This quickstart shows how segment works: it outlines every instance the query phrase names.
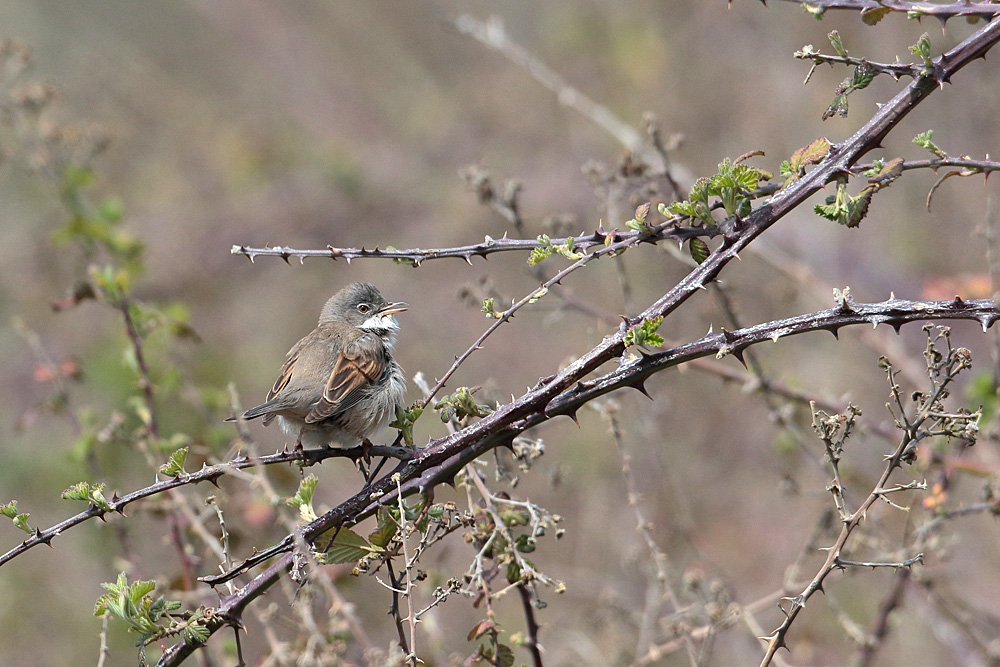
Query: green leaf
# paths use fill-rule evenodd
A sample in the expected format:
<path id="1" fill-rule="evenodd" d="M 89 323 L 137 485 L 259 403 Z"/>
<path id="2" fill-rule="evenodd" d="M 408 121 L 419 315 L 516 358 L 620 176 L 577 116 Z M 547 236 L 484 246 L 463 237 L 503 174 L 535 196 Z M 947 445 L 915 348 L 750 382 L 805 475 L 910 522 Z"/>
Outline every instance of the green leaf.
<path id="1" fill-rule="evenodd" d="M 846 186 L 839 182 L 837 194 L 828 198 L 826 204 L 819 204 L 814 207 L 814 211 L 820 216 L 851 228 L 858 226 L 867 213 L 873 193 L 880 186 L 872 185 L 868 186 L 856 196 L 852 197 L 846 194 Z"/>
<path id="2" fill-rule="evenodd" d="M 583 258 L 586 254 L 574 251 L 574 247 L 575 243 L 572 237 L 568 237 L 565 242 L 565 243 L 553 246 L 553 251 L 568 259 L 575 261 Z"/>
<path id="3" fill-rule="evenodd" d="M 550 238 L 544 234 L 537 237 L 537 241 L 542 245 L 532 250 L 527 261 L 529 265 L 534 266 L 550 256 L 554 251 Z"/>
<path id="4" fill-rule="evenodd" d="M 922 60 L 925 68 L 932 71 L 934 66 L 931 54 L 931 47 L 928 33 L 924 33 L 919 39 L 917 43 L 909 47 L 910 52 L 915 55 L 919 56 Z"/>
<path id="5" fill-rule="evenodd" d="M 13 500 L 8 503 L 4 505 L 0 506 L 0 514 L 8 518 L 13 519 L 17 514 L 17 500 Z"/>
<path id="6" fill-rule="evenodd" d="M 318 562 L 326 564 L 335 564 L 355 562 L 373 553 L 377 553 L 379 549 L 372 546 L 361 536 L 347 528 L 341 528 L 338 532 L 336 538 L 326 552 L 314 554 Z"/>
<path id="7" fill-rule="evenodd" d="M 482 312 L 486 314 L 487 318 L 492 319 L 499 319 L 502 317 L 502 313 L 497 312 L 495 309 L 493 296 L 485 299 L 484 298 Z"/>
<path id="8" fill-rule="evenodd" d="M 706 242 L 700 238 L 692 238 L 689 242 L 689 251 L 692 258 L 697 264 L 703 263 L 708 257 L 710 253 L 710 250 Z"/>
<path id="9" fill-rule="evenodd" d="M 188 451 L 188 447 L 184 447 L 174 451 L 170 456 L 167 462 L 159 467 L 159 472 L 168 477 L 175 478 L 187 474 L 184 468 L 185 461 Z"/>
<path id="10" fill-rule="evenodd" d="M 627 346 L 645 346 L 658 347 L 664 345 L 664 339 L 656 333 L 664 318 L 660 317 L 645 319 L 639 324 L 630 328 L 623 338 L 623 343 Z"/>
<path id="11" fill-rule="evenodd" d="M 939 148 L 932 140 L 933 130 L 927 130 L 926 132 L 919 134 L 913 139 L 913 143 L 929 151 L 937 157 L 941 159 L 945 159 L 948 157 L 946 153 Z"/>
<path id="12" fill-rule="evenodd" d="M 380 505 L 377 513 L 378 525 L 375 531 L 371 532 L 368 536 L 370 543 L 374 546 L 383 549 L 388 545 L 398 530 L 399 526 L 397 521 L 387 507 Z"/>
<path id="13" fill-rule="evenodd" d="M 423 408 L 418 402 L 405 409 L 396 407 L 395 419 L 388 425 L 392 428 L 395 428 L 401 431 L 403 436 L 404 442 L 409 446 L 413 446 L 413 428 L 415 423 L 423 413 Z"/>
<path id="14" fill-rule="evenodd" d="M 861 62 L 855 69 L 851 85 L 853 90 L 859 90 L 867 87 L 876 76 L 876 72 L 872 66 L 866 62 Z"/>
<path id="15" fill-rule="evenodd" d="M 648 202 L 637 207 L 635 211 L 634 218 L 639 225 L 645 224 L 648 213 L 650 209 L 650 203 Z"/>
<path id="16" fill-rule="evenodd" d="M 890 13 L 891 9 L 887 7 L 870 7 L 862 10 L 860 15 L 864 23 L 868 25 L 876 25 L 883 18 Z"/>
<path id="17" fill-rule="evenodd" d="M 824 137 L 821 137 L 816 139 L 808 145 L 797 150 L 793 153 L 789 160 L 790 169 L 796 173 L 802 172 L 807 165 L 817 164 L 823 160 L 829 152 L 831 145 L 828 139 Z"/>
<path id="18" fill-rule="evenodd" d="M 30 526 L 27 521 L 29 513 L 17 513 L 17 501 L 13 500 L 6 504 L 0 507 L 0 514 L 11 519 L 15 527 L 24 532 L 33 535 L 34 531 Z"/>
<path id="19" fill-rule="evenodd" d="M 61 496 L 63 499 L 74 500 L 83 500 L 105 511 L 113 511 L 113 507 L 106 499 L 103 494 L 107 484 L 103 483 L 92 485 L 88 482 L 81 482 L 63 491 Z"/>
<path id="20" fill-rule="evenodd" d="M 460 387 L 452 394 L 443 398 L 436 403 L 434 408 L 439 411 L 442 422 L 447 423 L 454 417 L 460 421 L 470 417 L 483 417 L 491 413 L 493 409 L 487 405 L 477 403 L 474 399 L 473 395 L 479 388 Z"/>
<path id="21" fill-rule="evenodd" d="M 299 488 L 294 496 L 286 499 L 286 504 L 299 509 L 301 519 L 306 522 L 310 522 L 318 518 L 312 505 L 313 495 L 319 479 L 315 475 L 310 474 L 300 482 Z"/>
<path id="22" fill-rule="evenodd" d="M 898 178 L 903 173 L 903 158 L 899 157 L 891 160 L 885 163 L 878 161 L 878 166 L 877 171 L 874 163 L 872 169 L 865 172 L 868 177 L 868 182 L 883 187 L 887 186 Z"/>
<path id="23" fill-rule="evenodd" d="M 838 31 L 834 30 L 828 34 L 829 41 L 838 55 L 845 58 L 848 57 L 848 51 L 844 48 L 841 37 Z"/>

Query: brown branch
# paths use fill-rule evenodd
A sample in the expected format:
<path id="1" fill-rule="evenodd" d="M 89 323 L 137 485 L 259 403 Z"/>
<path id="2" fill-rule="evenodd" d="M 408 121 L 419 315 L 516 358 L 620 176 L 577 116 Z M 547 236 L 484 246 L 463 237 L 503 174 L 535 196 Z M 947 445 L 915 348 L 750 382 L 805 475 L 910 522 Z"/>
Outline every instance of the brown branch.
<path id="1" fill-rule="evenodd" d="M 19 545 L 0 556 L 0 567 L 33 547 L 43 544 L 51 545 L 53 539 L 67 530 L 93 518 L 104 518 L 109 511 L 125 515 L 124 508 L 133 502 L 191 484 L 207 481 L 217 485 L 219 478 L 230 471 L 261 465 L 298 462 L 305 466 L 311 466 L 329 458 L 341 457 L 356 458 L 363 455 L 362 447 L 351 449 L 322 448 L 292 451 L 284 450 L 268 456 L 256 457 L 241 456 L 227 462 L 204 467 L 198 471 L 161 481 L 120 497 L 115 494 L 109 502 L 110 509 L 106 511 L 91 504 L 86 510 L 64 520 L 45 530 L 36 530 L 34 534 Z M 411 450 L 398 447 L 374 446 L 368 451 L 372 455 L 398 458 L 410 455 Z"/>
<path id="2" fill-rule="evenodd" d="M 527 639 L 528 641 L 527 646 L 532 657 L 534 667 L 543 667 L 543 662 L 541 653 L 541 649 L 538 639 L 539 626 L 535 617 L 534 610 L 531 600 L 532 593 L 522 584 L 516 588 L 521 598 L 523 612 L 526 620 Z"/>
<path id="3" fill-rule="evenodd" d="M 897 328 L 908 322 L 931 320 L 976 320 L 985 328 L 1000 318 L 1000 312 L 992 300 L 915 302 L 894 299 L 876 304 L 857 304 L 753 326 L 731 332 L 708 335 L 696 341 L 662 352 L 641 357 L 593 380 L 580 381 L 548 400 L 540 388 L 551 385 L 553 378 L 545 379 L 535 388 L 476 423 L 432 442 L 416 452 L 413 458 L 400 464 L 401 490 L 404 495 L 429 491 L 442 482 L 449 482 L 464 465 L 496 447 L 509 444 L 518 433 L 562 415 L 572 416 L 585 404 L 614 390 L 629 387 L 644 391 L 643 382 L 655 373 L 701 357 L 733 355 L 738 358 L 745 347 L 787 336 L 817 331 L 835 332 L 845 326 L 883 323 Z M 303 527 L 301 532 L 308 543 L 336 526 L 355 523 L 373 514 L 380 504 L 394 501 L 398 492 L 389 474 Z M 238 570 L 199 579 L 212 585 L 218 585 L 292 547 L 293 539 L 289 537 L 238 565 Z"/>
<path id="4" fill-rule="evenodd" d="M 469 427 L 431 443 L 398 468 L 399 482 L 392 481 L 390 474 L 303 527 L 300 535 L 309 543 L 333 527 L 359 521 L 399 495 L 430 491 L 439 483 L 449 481 L 462 466 L 497 446 L 508 444 L 519 432 L 560 415 L 573 415 L 583 404 L 624 385 L 642 389 L 642 381 L 653 373 L 686 360 L 710 354 L 740 356 L 743 348 L 764 340 L 821 329 L 834 331 L 847 324 L 888 323 L 896 328 L 907 321 L 930 319 L 976 319 L 986 327 L 1000 317 L 992 301 L 915 303 L 892 299 L 882 304 L 855 305 L 846 303 L 834 310 L 731 332 L 718 333 L 666 352 L 642 358 L 590 382 L 584 378 L 625 351 L 623 339 L 628 329 L 646 319 L 669 315 L 695 293 L 716 279 L 725 266 L 767 229 L 831 181 L 849 170 L 866 152 L 880 145 L 885 136 L 918 104 L 972 60 L 982 56 L 1000 39 L 1000 20 L 994 20 L 935 61 L 934 75 L 914 80 L 880 108 L 874 116 L 848 140 L 833 146 L 821 163 L 728 230 L 723 242 L 709 257 L 647 309 L 560 372 L 543 379 L 532 390 Z M 256 591 L 271 585 L 291 559 L 287 553 L 281 559 L 227 601 L 228 605 L 247 604 Z M 904 452 L 901 444 L 876 488 L 881 488 Z M 769 647 L 766 664 L 785 638 L 779 627 Z M 819 589 L 828 569 L 811 582 L 807 594 Z M 286 548 L 279 545 L 268 550 L 275 553 L 293 548 L 292 539 Z M 844 536 L 830 553 L 832 557 L 843 546 Z M 859 512 L 875 501 L 871 499 Z"/>
<path id="5" fill-rule="evenodd" d="M 968 0 L 944 4 L 932 4 L 928 2 L 908 2 L 899 0 L 783 0 L 824 11 L 831 9 L 843 9 L 859 11 L 884 8 L 897 12 L 912 12 L 918 15 L 934 16 L 940 19 L 945 20 L 957 16 L 978 16 L 990 19 L 1000 13 L 1000 6 L 990 2 L 972 2 Z"/>
<path id="6" fill-rule="evenodd" d="M 336 260 L 343 258 L 349 262 L 356 259 L 378 259 L 389 260 L 418 267 L 423 261 L 448 258 L 459 258 L 470 264 L 473 257 L 486 257 L 492 253 L 513 251 L 526 252 L 547 245 L 536 239 L 512 239 L 505 235 L 497 240 L 489 236 L 481 243 L 453 247 L 422 249 L 341 248 L 330 246 L 324 249 L 298 249 L 280 246 L 252 247 L 244 245 L 233 245 L 230 254 L 247 256 L 252 262 L 257 256 L 278 257 L 287 262 L 293 257 L 303 263 L 305 258 L 322 257 Z M 552 245 L 564 245 L 571 241 L 574 250 L 582 252 L 594 247 L 604 245 L 609 234 L 614 234 L 615 240 L 635 240 L 642 236 L 642 241 L 656 241 L 670 239 L 681 241 L 696 237 L 711 238 L 718 235 L 718 229 L 708 228 L 676 227 L 684 218 L 677 216 L 652 227 L 652 232 L 618 231 L 606 231 L 600 228 L 594 232 L 571 237 L 549 239 Z"/>

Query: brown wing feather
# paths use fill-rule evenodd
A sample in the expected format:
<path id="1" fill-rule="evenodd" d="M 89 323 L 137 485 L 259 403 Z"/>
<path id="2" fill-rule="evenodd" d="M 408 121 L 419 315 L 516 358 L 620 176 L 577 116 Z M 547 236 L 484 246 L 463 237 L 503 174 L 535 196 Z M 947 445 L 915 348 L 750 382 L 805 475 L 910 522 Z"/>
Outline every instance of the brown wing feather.
<path id="1" fill-rule="evenodd" d="M 386 363 L 384 346 L 376 336 L 365 335 L 347 344 L 335 362 L 321 399 L 305 418 L 306 423 L 315 423 L 348 409 L 360 400 L 367 386 L 379 380 L 385 372 Z"/>
<path id="2" fill-rule="evenodd" d="M 279 376 L 272 387 L 267 396 L 266 401 L 270 401 L 278 395 L 288 384 L 292 376 L 293 370 L 298 359 L 298 354 L 301 343 L 295 345 L 289 352 L 279 374 Z M 275 414 L 267 414 L 263 420 L 263 425 L 267 426 L 275 419 Z"/>

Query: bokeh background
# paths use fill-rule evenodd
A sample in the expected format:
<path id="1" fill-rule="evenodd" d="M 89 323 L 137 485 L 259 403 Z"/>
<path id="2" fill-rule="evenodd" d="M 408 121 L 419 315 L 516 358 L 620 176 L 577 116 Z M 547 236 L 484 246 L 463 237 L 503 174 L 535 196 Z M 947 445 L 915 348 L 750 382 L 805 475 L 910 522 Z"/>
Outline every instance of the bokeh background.
<path id="1" fill-rule="evenodd" d="M 95 195 L 121 198 L 127 231 L 146 243 L 145 271 L 133 289 L 140 300 L 184 304 L 201 342 L 181 340 L 153 356 L 175 388 L 160 406 L 163 432 L 192 434 L 203 457 L 221 457 L 228 447 L 225 388 L 231 381 L 247 406 L 265 395 L 289 346 L 312 327 L 323 301 L 347 281 L 372 280 L 391 300 L 406 300 L 397 354 L 408 372 L 437 378 L 490 322 L 460 294 L 485 279 L 507 300 L 529 293 L 539 282 L 520 255 L 495 253 L 488 262 L 432 261 L 416 269 L 387 262 L 308 260 L 303 264 L 232 256 L 231 245 L 446 247 L 503 235 L 509 226 L 471 193 L 459 171 L 471 165 L 524 184 L 520 202 L 528 234 L 622 226 L 588 176 L 598 164 L 613 170 L 625 149 L 515 64 L 449 26 L 458 15 L 501 19 L 509 36 L 586 94 L 638 129 L 647 110 L 683 139 L 671 156 L 685 190 L 689 175 L 711 175 L 722 158 L 763 150 L 753 163 L 772 171 L 796 149 L 823 135 L 836 142 L 852 134 L 901 85 L 881 78 L 851 97 L 849 118 L 819 119 L 846 71 L 821 66 L 803 87 L 808 65 L 791 54 L 808 43 L 829 52 L 826 33 L 837 28 L 852 54 L 890 62 L 927 31 L 937 54 L 976 29 L 962 21 L 918 23 L 894 14 L 873 29 L 853 14 L 831 12 L 819 22 L 793 4 L 694 0 L 543 3 L 464 1 L 332 3 L 217 0 L 155 3 L 31 1 L 0 6 L 2 34 L 31 47 L 33 68 L 26 76 L 58 91 L 48 117 L 107 134 L 111 145 L 94 160 Z M 670 562 L 675 588 L 702 578 L 740 605 L 777 593 L 829 501 L 818 441 L 803 446 L 773 421 L 762 399 L 710 375 L 673 369 L 650 381 L 651 402 L 635 393 L 619 396 L 643 510 Z M 11 130 L 0 170 L 0 375 L 0 503 L 15 497 L 34 525 L 47 526 L 81 509 L 58 497 L 64 488 L 91 475 L 76 451 L 79 434 L 65 413 L 44 410 L 54 388 L 38 376 L 39 352 L 78 363 L 84 378 L 70 387 L 67 412 L 89 411 L 99 423 L 124 407 L 133 378 L 121 359 L 126 340 L 114 313 L 91 302 L 60 313 L 50 308 L 85 274 L 90 258 L 52 238 L 67 216 L 52 181 L 32 168 L 31 138 Z M 935 175 L 914 172 L 878 196 L 862 228 L 848 231 L 802 209 L 780 222 L 723 279 L 745 325 L 831 306 L 831 288 L 849 285 L 856 299 L 980 296 L 996 181 L 951 178 L 937 193 L 931 213 L 923 205 Z M 514 491 L 565 517 L 563 539 L 548 539 L 534 557 L 540 569 L 568 584 L 565 594 L 545 593 L 541 639 L 551 664 L 631 664 L 666 627 L 640 630 L 654 573 L 627 503 L 619 453 L 597 411 L 582 411 L 579 427 L 564 419 L 540 429 L 548 452 Z M 158 511 L 135 508 L 128 533 L 134 557 L 123 561 L 114 525 L 92 522 L 5 566 L 0 574 L 0 665 L 58 665 L 96 662 L 101 621 L 91 615 L 93 602 L 122 569 L 169 584 L 177 562 Z M 769 377 L 832 398 L 851 397 L 872 420 L 888 422 L 879 354 L 919 368 L 923 334 L 913 325 L 897 338 L 889 330 L 806 336 L 758 351 Z M 599 341 L 613 326 L 551 297 L 520 313 L 463 366 L 449 386 L 480 386 L 483 400 L 507 400 Z M 942 149 L 976 157 L 1000 150 L 996 54 L 973 64 L 907 118 L 885 143 L 884 156 L 927 157 L 910 139 L 930 127 Z M 817 597 L 793 628 L 788 664 L 843 664 L 855 647 L 840 624 L 844 617 L 869 628 L 892 574 L 878 570 L 831 578 L 833 608 Z M 926 566 L 944 592 L 986 615 L 1000 615 L 1000 542 L 993 519 L 978 515 L 957 526 L 949 551 Z M 638 312 L 687 272 L 686 263 L 650 245 L 627 254 L 623 263 L 632 297 L 624 300 L 619 270 L 612 262 L 595 262 L 566 283 L 567 293 L 609 315 Z M 899 617 L 878 664 L 954 664 L 955 656 L 918 603 Z M 236 556 L 272 543 L 276 509 L 240 480 L 226 479 L 221 490 L 185 489 L 198 498 L 216 492 L 241 531 Z M 445 664 L 474 650 L 466 635 L 482 611 L 456 597 L 427 619 L 421 649 L 427 664 Z M 386 591 L 371 578 L 351 578 L 343 567 L 334 576 L 377 647 L 394 642 Z M 141 455 L 109 444 L 96 452 L 101 478 L 120 493 L 149 484 L 152 476 Z M 886 444 L 861 433 L 845 461 L 848 487 L 857 503 L 879 470 Z M 727 322 L 708 294 L 693 300 L 663 326 L 669 340 L 686 340 Z M 744 623 L 718 635 L 709 664 L 756 664 L 762 649 Z M 318 467 L 320 510 L 356 491 L 360 479 L 345 462 Z M 435 576 L 461 573 L 472 548 L 456 539 L 423 564 Z M 993 336 L 957 323 L 957 342 L 973 349 L 979 371 L 991 369 Z M 132 637 L 113 624 L 111 664 L 134 664 Z M 292 633 L 296 620 L 277 588 L 275 626 Z M 952 504 L 977 499 L 982 480 L 974 477 L 956 489 Z M 418 445 L 445 432 L 432 415 L 417 424 Z M 252 427 L 264 452 L 282 447 L 280 432 Z M 299 478 L 291 469 L 273 472 L 279 492 L 291 496 Z M 251 623 L 247 657 L 255 665 L 268 650 Z M 986 468 L 997 465 L 996 442 L 981 442 L 975 453 Z M 901 538 L 912 526 L 879 510 L 886 531 Z M 501 606 L 507 632 L 521 630 L 516 601 Z M 770 602 L 754 609 L 766 630 L 780 620 Z M 22 538 L 9 525 L 0 531 L 4 551 Z M 654 664 L 689 664 L 682 650 Z M 611 209 L 622 213 L 638 202 L 624 200 Z M 809 279 L 786 274 L 805 266 Z M 442 490 L 439 501 L 465 496 Z"/>

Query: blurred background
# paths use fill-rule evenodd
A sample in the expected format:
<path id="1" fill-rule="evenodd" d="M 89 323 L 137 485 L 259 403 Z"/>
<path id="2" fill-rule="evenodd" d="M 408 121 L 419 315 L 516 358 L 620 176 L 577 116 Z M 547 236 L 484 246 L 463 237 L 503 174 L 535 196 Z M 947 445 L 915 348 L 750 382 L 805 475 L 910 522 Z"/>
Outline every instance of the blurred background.
<path id="1" fill-rule="evenodd" d="M 124 231 L 145 243 L 144 270 L 131 287 L 135 298 L 184 310 L 196 337 L 150 345 L 163 437 L 186 433 L 199 460 L 223 458 L 230 444 L 228 383 L 247 407 L 264 398 L 290 345 L 311 329 L 326 298 L 349 281 L 372 281 L 388 299 L 408 301 L 396 354 L 408 373 L 438 378 L 490 323 L 478 308 L 490 289 L 502 306 L 538 287 L 539 277 L 518 254 L 426 262 L 418 269 L 393 263 L 234 257 L 231 245 L 448 247 L 516 231 L 479 201 L 461 173 L 475 166 L 500 190 L 507 179 L 519 180 L 526 237 L 623 226 L 637 203 L 670 200 L 666 192 L 610 194 L 600 181 L 623 160 L 625 147 L 508 58 L 453 28 L 458 16 L 501 20 L 508 37 L 640 133 L 648 111 L 678 144 L 670 158 L 685 193 L 693 176 L 714 174 L 721 159 L 761 150 L 752 163 L 775 173 L 782 160 L 820 135 L 839 142 L 857 130 L 901 85 L 882 78 L 851 96 L 849 117 L 820 120 L 846 70 L 821 66 L 803 87 L 809 65 L 791 55 L 808 43 L 830 53 L 827 32 L 837 29 L 851 54 L 890 63 L 927 31 L 936 55 L 976 30 L 963 20 L 915 22 L 895 13 L 871 28 L 852 13 L 830 12 L 819 22 L 794 4 L 689 0 L 543 3 L 463 1 L 333 3 L 218 0 L 152 3 L 31 1 L 0 6 L 3 35 L 31 48 L 31 69 L 5 84 L 7 90 L 36 81 L 51 87 L 53 96 L 35 127 L 7 122 L 0 175 L 0 358 L 0 504 L 14 498 L 41 528 L 83 509 L 58 494 L 85 478 L 125 493 L 152 481 L 143 456 L 110 442 L 81 453 L 81 421 L 103 427 L 135 392 L 120 317 L 93 302 L 54 312 L 95 259 L 57 237 L 67 218 L 57 181 L 46 175 L 45 129 L 71 125 L 109 145 L 92 160 L 91 197 L 121 202 Z M 669 562 L 673 586 L 696 602 L 751 605 L 766 633 L 781 620 L 773 600 L 830 502 L 819 442 L 809 438 L 808 411 L 786 412 L 799 434 L 774 422 L 775 408 L 737 384 L 683 368 L 662 373 L 648 383 L 652 402 L 634 392 L 617 396 L 642 510 Z M 744 326 L 830 307 L 833 287 L 850 286 L 857 301 L 988 296 L 986 236 L 998 185 L 980 178 L 950 179 L 924 207 L 935 174 L 915 171 L 878 195 L 861 229 L 844 229 L 800 207 L 722 276 Z M 541 591 L 548 607 L 538 613 L 547 664 L 631 664 L 672 631 L 649 607 L 655 572 L 628 502 L 621 457 L 598 411 L 584 410 L 578 426 L 561 419 L 537 431 L 548 452 L 513 491 L 565 517 L 563 539 L 545 539 L 533 557 L 540 570 L 567 583 L 565 594 Z M 101 621 L 91 615 L 93 602 L 119 571 L 157 580 L 169 596 L 177 564 L 160 504 L 82 526 L 5 566 L 0 574 L 0 665 L 77 665 L 97 660 Z M 563 289 L 592 313 L 546 297 L 500 329 L 448 384 L 482 387 L 478 399 L 503 402 L 583 353 L 616 327 L 607 317 L 640 312 L 690 269 L 665 248 L 646 246 L 575 273 Z M 896 337 L 890 330 L 806 336 L 756 350 L 768 378 L 836 400 L 850 397 L 872 421 L 889 423 L 880 354 L 919 374 L 924 338 L 915 324 Z M 892 132 L 880 156 L 926 159 L 910 139 L 926 129 L 952 155 L 1000 152 L 994 55 L 965 69 Z M 832 575 L 827 603 L 817 598 L 792 629 L 788 665 L 843 664 L 856 647 L 843 628 L 847 619 L 868 630 L 893 574 L 881 571 Z M 989 617 L 1000 614 L 1000 540 L 990 517 L 965 518 L 925 570 L 941 591 Z M 226 477 L 220 489 L 184 488 L 194 499 L 216 494 L 234 525 L 237 558 L 284 535 L 275 509 L 260 489 Z M 894 626 L 878 665 L 955 664 L 955 648 L 934 633 L 933 613 L 915 602 Z M 476 647 L 465 636 L 483 611 L 456 597 L 427 617 L 418 650 L 428 665 L 458 663 Z M 372 579 L 330 567 L 346 603 L 354 607 L 373 645 L 386 650 L 395 640 L 387 592 Z M 843 462 L 849 502 L 865 497 L 890 445 L 861 432 Z M 673 342 L 731 324 L 708 293 L 691 300 L 660 329 Z M 708 664 L 756 664 L 762 647 L 740 620 L 717 635 Z M 316 509 L 326 509 L 358 490 L 361 479 L 346 461 L 320 465 Z M 473 549 L 458 538 L 427 555 L 432 578 L 464 572 Z M 989 378 L 993 335 L 959 322 L 954 334 Z M 134 637 L 112 623 L 110 664 L 135 664 Z M 260 606 L 274 605 L 274 626 L 293 635 L 297 620 L 277 587 Z M 899 541 L 914 526 L 882 509 L 871 521 Z M 269 649 L 248 618 L 247 661 L 258 665 Z M 283 434 L 254 424 L 251 432 L 264 453 L 283 446 Z M 980 498 L 981 477 L 971 477 L 953 490 L 952 505 Z M 417 445 L 446 432 L 434 414 L 417 423 Z M 523 631 L 516 599 L 500 605 L 505 632 Z M 278 494 L 294 494 L 298 471 L 270 470 Z M 998 465 L 996 443 L 983 441 L 972 453 L 987 471 Z M 0 530 L 0 550 L 12 548 L 23 536 L 9 525 Z M 64 386 L 44 372 L 47 361 L 68 364 Z M 690 664 L 681 649 L 643 664 Z M 363 665 L 356 642 L 347 642 L 344 659 Z M 801 576 L 811 576 L 822 557 L 810 551 Z M 464 493 L 442 488 L 437 500 L 464 500 Z M 214 573 L 218 563 L 204 561 L 198 574 Z"/>

